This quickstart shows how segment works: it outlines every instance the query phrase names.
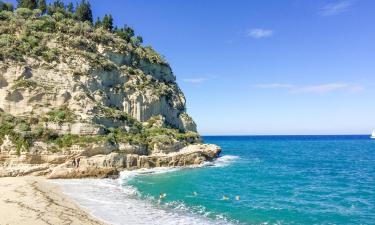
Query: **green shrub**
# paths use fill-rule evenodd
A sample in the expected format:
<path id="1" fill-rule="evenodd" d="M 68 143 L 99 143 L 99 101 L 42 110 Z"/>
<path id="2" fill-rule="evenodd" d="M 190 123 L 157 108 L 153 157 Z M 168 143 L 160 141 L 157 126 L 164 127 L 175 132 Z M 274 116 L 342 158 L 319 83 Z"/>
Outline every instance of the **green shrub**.
<path id="1" fill-rule="evenodd" d="M 43 52 L 42 56 L 45 61 L 50 62 L 54 61 L 58 61 L 60 53 L 60 50 L 57 48 L 51 48 L 47 50 L 48 51 Z"/>
<path id="2" fill-rule="evenodd" d="M 21 17 L 26 19 L 31 17 L 32 15 L 33 17 L 33 10 L 26 8 L 17 8 L 15 12 L 16 14 L 17 15 Z"/>
<path id="3" fill-rule="evenodd" d="M 26 29 L 29 31 L 35 31 L 50 32 L 54 32 L 56 28 L 55 25 L 56 24 L 54 20 L 53 20 L 49 17 L 41 17 L 41 18 L 36 20 L 28 21 L 26 25 Z"/>
<path id="4" fill-rule="evenodd" d="M 0 20 L 10 20 L 12 18 L 13 14 L 12 12 L 8 11 L 0 11 Z"/>
<path id="5" fill-rule="evenodd" d="M 18 125 L 18 130 L 21 131 L 30 131 L 31 130 L 30 125 L 25 122 L 23 122 Z"/>
<path id="6" fill-rule="evenodd" d="M 37 87 L 37 83 L 35 81 L 29 80 L 25 80 L 24 79 L 16 81 L 14 85 L 12 87 L 13 90 L 21 88 L 32 89 L 36 88 Z"/>
<path id="7" fill-rule="evenodd" d="M 66 107 L 62 107 L 51 111 L 47 113 L 47 118 L 45 118 L 46 121 L 51 122 L 63 123 L 64 122 L 74 122 L 76 118 L 76 117 L 73 112 L 72 112 Z"/>
<path id="8" fill-rule="evenodd" d="M 64 19 L 65 17 L 65 15 L 64 14 L 60 12 L 57 12 L 52 15 L 52 16 L 56 21 L 60 21 Z"/>

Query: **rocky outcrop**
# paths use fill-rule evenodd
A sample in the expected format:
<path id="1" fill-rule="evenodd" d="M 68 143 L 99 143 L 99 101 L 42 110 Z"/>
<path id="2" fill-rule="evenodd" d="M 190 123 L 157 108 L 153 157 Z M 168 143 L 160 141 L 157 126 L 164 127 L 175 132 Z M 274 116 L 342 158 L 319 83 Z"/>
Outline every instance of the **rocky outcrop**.
<path id="1" fill-rule="evenodd" d="M 118 175 L 121 170 L 131 170 L 144 168 L 165 167 L 175 167 L 199 165 L 206 161 L 211 161 L 218 157 L 220 153 L 220 148 L 215 145 L 201 144 L 190 145 L 175 152 L 167 153 L 157 153 L 149 155 L 143 155 L 136 151 L 132 153 L 125 151 L 114 151 L 114 147 L 105 143 L 100 145 L 94 144 L 84 150 L 76 146 L 59 154 L 43 151 L 26 153 L 19 156 L 6 151 L 2 150 L 0 154 L 0 161 L 2 165 L 0 168 L 0 177 L 5 176 L 42 175 L 51 178 L 61 178 L 106 177 Z"/>
<path id="2" fill-rule="evenodd" d="M 176 78 L 169 64 L 156 52 L 150 47 L 143 46 L 138 42 L 133 42 L 131 37 L 125 37 L 85 22 L 78 21 L 66 15 L 53 16 L 47 15 L 41 16 L 39 11 L 24 9 L 3 13 L 0 19 L 0 96 L 0 176 L 42 175 L 53 178 L 103 177 L 117 174 L 120 170 L 172 166 L 196 165 L 208 160 L 212 160 L 220 154 L 220 147 L 203 144 L 194 121 L 186 112 L 186 99 L 176 82 Z"/>
<path id="3" fill-rule="evenodd" d="M 95 119 L 98 108 L 114 108 L 126 113 L 143 123 L 154 116 L 162 115 L 168 124 L 184 131 L 196 131 L 196 125 L 192 120 L 186 121 L 185 104 L 185 98 L 175 82 L 170 81 L 158 80 L 154 76 L 147 74 L 149 70 L 137 70 L 137 74 L 129 74 L 129 70 L 114 67 L 110 72 L 99 69 L 92 69 L 86 60 L 81 60 L 78 76 L 76 67 L 71 67 L 69 62 L 56 65 L 52 71 L 46 64 L 29 58 L 26 64 L 0 63 L 3 69 L 0 78 L 2 85 L 0 89 L 0 108 L 9 113 L 16 116 L 25 116 L 31 113 L 42 114 L 59 107 L 66 106 L 77 116 L 77 123 L 81 120 L 90 123 L 98 123 Z"/>

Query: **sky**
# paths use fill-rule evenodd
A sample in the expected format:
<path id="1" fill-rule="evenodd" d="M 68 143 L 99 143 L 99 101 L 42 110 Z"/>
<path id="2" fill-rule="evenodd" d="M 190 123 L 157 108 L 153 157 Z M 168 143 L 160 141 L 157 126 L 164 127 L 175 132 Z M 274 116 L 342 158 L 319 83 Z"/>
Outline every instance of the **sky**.
<path id="1" fill-rule="evenodd" d="M 114 0 L 90 0 L 95 18 L 109 12 L 113 15 L 115 24 L 119 26 L 127 24 L 134 28 L 137 34 L 143 37 L 145 45 L 150 45 L 167 59 L 187 100 L 187 110 L 197 123 L 199 132 L 205 135 L 234 135 L 341 134 L 369 134 L 375 127 L 375 12 L 375 1 L 371 0 L 235 0 Z"/>

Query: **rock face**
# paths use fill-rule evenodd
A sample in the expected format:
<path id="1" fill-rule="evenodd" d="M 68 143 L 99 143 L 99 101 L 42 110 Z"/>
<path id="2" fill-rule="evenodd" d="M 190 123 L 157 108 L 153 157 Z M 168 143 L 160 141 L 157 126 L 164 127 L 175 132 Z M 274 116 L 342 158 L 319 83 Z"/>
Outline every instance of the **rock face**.
<path id="1" fill-rule="evenodd" d="M 0 155 L 0 177 L 9 176 L 43 175 L 49 178 L 72 178 L 95 177 L 102 178 L 116 175 L 122 170 L 131 170 L 145 168 L 186 166 L 193 165 L 199 165 L 206 161 L 211 161 L 218 157 L 221 151 L 218 146 L 209 144 L 196 144 L 190 145 L 172 153 L 161 153 L 149 155 L 143 155 L 131 153 L 124 151 L 116 151 L 115 146 L 108 146 L 108 143 L 94 144 L 88 147 L 82 148 L 78 146 L 74 146 L 58 153 L 52 153 L 45 150 L 40 146 L 34 146 L 38 151 L 34 152 L 22 153 L 19 157 L 14 152 L 6 151 L 4 147 L 5 143 L 2 146 L 2 151 Z"/>
<path id="2" fill-rule="evenodd" d="M 0 94 L 0 108 L 15 116 L 27 116 L 31 113 L 42 114 L 56 108 L 67 107 L 77 116 L 77 121 L 85 121 L 87 126 L 91 123 L 107 126 L 116 126 L 117 122 L 107 116 L 98 119 L 98 111 L 108 108 L 122 111 L 142 122 L 149 120 L 153 116 L 162 115 L 167 123 L 183 131 L 196 131 L 196 125 L 185 112 L 185 97 L 173 79 L 167 78 L 168 82 L 163 79 L 162 75 L 173 77 L 172 71 L 168 69 L 169 73 L 163 74 L 148 72 L 153 70 L 145 68 L 145 71 L 136 69 L 133 75 L 129 73 L 130 67 L 124 65 L 118 68 L 115 63 L 110 71 L 90 67 L 89 63 L 79 56 L 73 60 L 54 65 L 52 70 L 43 62 L 29 59 L 24 63 L 0 63 L 0 79 L 1 83 Z M 72 67 L 73 61 L 79 61 L 80 68 Z M 78 70 L 81 75 L 76 75 Z"/>
<path id="3" fill-rule="evenodd" d="M 0 12 L 0 176 L 45 175 L 51 178 L 92 177 L 102 177 L 114 174 L 121 170 L 167 166 L 177 166 L 194 165 L 216 158 L 220 152 L 220 148 L 213 145 L 204 145 L 197 133 L 195 121 L 186 113 L 186 100 L 168 63 L 150 47 L 144 47 L 127 39 L 123 39 L 113 33 L 73 19 L 50 16 L 40 16 L 40 13 L 31 11 L 27 13 Z"/>

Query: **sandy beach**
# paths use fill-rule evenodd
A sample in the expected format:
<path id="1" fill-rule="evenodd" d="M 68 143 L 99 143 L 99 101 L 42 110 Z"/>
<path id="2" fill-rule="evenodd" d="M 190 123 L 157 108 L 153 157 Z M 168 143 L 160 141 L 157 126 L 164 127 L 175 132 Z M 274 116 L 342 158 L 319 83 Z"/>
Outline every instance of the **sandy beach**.
<path id="1" fill-rule="evenodd" d="M 10 178 L 0 178 L 0 224 L 3 225 L 37 225 L 52 224 L 56 225 L 61 224 L 90 224 L 94 225 L 105 224 L 90 216 L 87 212 L 77 206 L 75 203 L 62 193 L 61 188 L 57 185 L 41 177 L 12 177 Z"/>

